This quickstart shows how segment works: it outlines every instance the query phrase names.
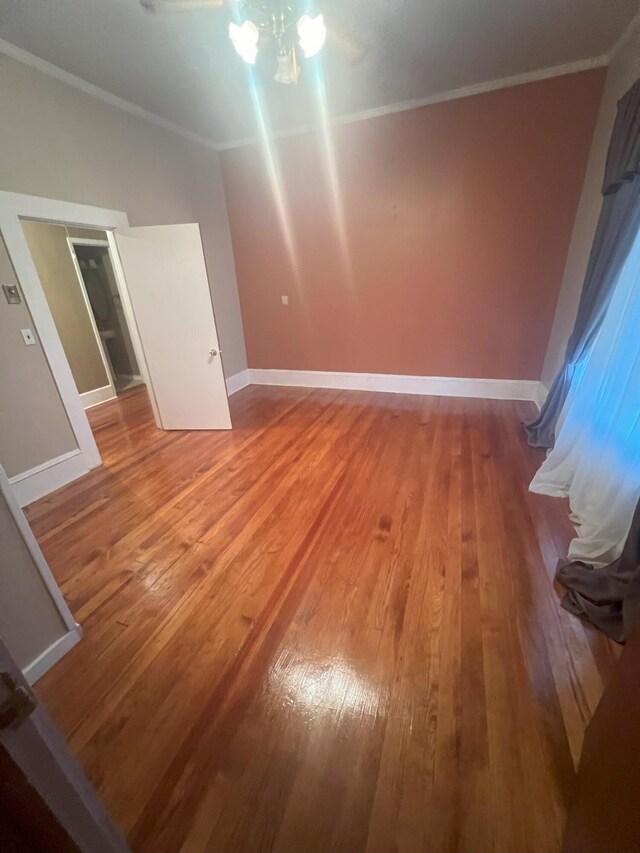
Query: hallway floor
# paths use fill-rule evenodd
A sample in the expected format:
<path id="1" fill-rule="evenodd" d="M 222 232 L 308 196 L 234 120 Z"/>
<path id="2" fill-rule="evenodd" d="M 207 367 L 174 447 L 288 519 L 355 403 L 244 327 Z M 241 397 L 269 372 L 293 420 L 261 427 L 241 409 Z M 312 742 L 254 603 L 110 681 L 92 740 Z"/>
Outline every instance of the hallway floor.
<path id="1" fill-rule="evenodd" d="M 133 847 L 137 852 L 417 853 L 421 852 L 557 851 L 583 732 L 619 651 L 613 644 L 561 609 L 552 578 L 558 556 L 565 554 L 571 531 L 563 502 L 528 493 L 527 485 L 542 456 L 525 444 L 518 421 L 534 414 L 527 403 L 251 386 L 231 397 L 233 432 L 161 432 L 154 428 L 144 387 L 88 412 L 105 466 L 31 506 L 26 513 L 73 613 L 85 630 L 84 639 L 35 686 Z"/>

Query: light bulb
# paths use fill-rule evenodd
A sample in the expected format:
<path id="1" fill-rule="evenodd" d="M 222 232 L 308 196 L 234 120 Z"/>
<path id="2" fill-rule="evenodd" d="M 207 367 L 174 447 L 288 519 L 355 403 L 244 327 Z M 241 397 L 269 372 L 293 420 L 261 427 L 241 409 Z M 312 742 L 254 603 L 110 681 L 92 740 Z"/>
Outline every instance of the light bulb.
<path id="1" fill-rule="evenodd" d="M 255 64 L 258 50 L 259 33 L 255 24 L 249 20 L 245 20 L 243 24 L 239 25 L 233 22 L 229 23 L 229 35 L 234 47 L 243 60 L 249 64 Z"/>
<path id="2" fill-rule="evenodd" d="M 320 51 L 324 44 L 327 32 L 324 20 L 323 15 L 319 14 L 314 17 L 305 14 L 301 16 L 298 22 L 297 27 L 300 45 L 306 58 L 310 58 L 316 55 Z"/>

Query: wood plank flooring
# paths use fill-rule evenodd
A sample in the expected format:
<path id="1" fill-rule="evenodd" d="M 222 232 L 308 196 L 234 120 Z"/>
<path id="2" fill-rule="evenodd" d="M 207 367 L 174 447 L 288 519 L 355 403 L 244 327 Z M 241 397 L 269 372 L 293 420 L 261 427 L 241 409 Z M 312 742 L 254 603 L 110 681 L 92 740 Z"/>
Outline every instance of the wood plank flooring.
<path id="1" fill-rule="evenodd" d="M 522 439 L 519 421 L 533 414 L 532 404 L 252 386 L 232 397 L 233 432 L 162 432 L 154 429 L 144 389 L 89 412 L 105 466 L 30 507 L 27 515 L 75 616 L 86 632 L 82 641 L 36 687 L 136 852 L 420 853 L 424 851 L 557 851 L 584 730 L 617 656 L 617 647 L 561 609 L 552 578 L 557 556 L 564 555 L 571 532 L 563 502 L 527 493 L 527 485 L 542 457 Z"/>

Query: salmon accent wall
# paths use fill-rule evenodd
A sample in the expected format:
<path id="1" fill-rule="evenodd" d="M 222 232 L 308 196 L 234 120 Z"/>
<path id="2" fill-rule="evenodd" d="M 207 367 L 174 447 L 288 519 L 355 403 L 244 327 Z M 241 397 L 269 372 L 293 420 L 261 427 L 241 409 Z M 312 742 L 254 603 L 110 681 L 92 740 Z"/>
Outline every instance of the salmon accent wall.
<path id="1" fill-rule="evenodd" d="M 255 145 L 224 151 L 222 159 L 249 367 L 530 380 L 540 378 L 606 72 L 600 68 L 331 128 L 340 200 L 333 193 L 322 136 L 309 133 L 281 139 L 274 143 L 282 205 L 279 215 L 260 148 Z M 283 237 L 283 219 L 289 224 L 290 240 Z"/>

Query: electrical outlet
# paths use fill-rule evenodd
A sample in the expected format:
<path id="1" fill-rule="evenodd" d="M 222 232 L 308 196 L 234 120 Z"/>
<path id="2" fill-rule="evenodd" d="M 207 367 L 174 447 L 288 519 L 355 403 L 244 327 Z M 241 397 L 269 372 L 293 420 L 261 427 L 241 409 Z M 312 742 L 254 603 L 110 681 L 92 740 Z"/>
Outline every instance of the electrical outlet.
<path id="1" fill-rule="evenodd" d="M 282 295 L 281 297 L 281 301 L 283 305 L 287 305 L 289 304 L 289 300 L 288 295 Z"/>
<path id="2" fill-rule="evenodd" d="M 33 331 L 30 329 L 21 329 L 21 333 L 25 344 L 28 345 L 36 345 L 36 340 Z"/>

